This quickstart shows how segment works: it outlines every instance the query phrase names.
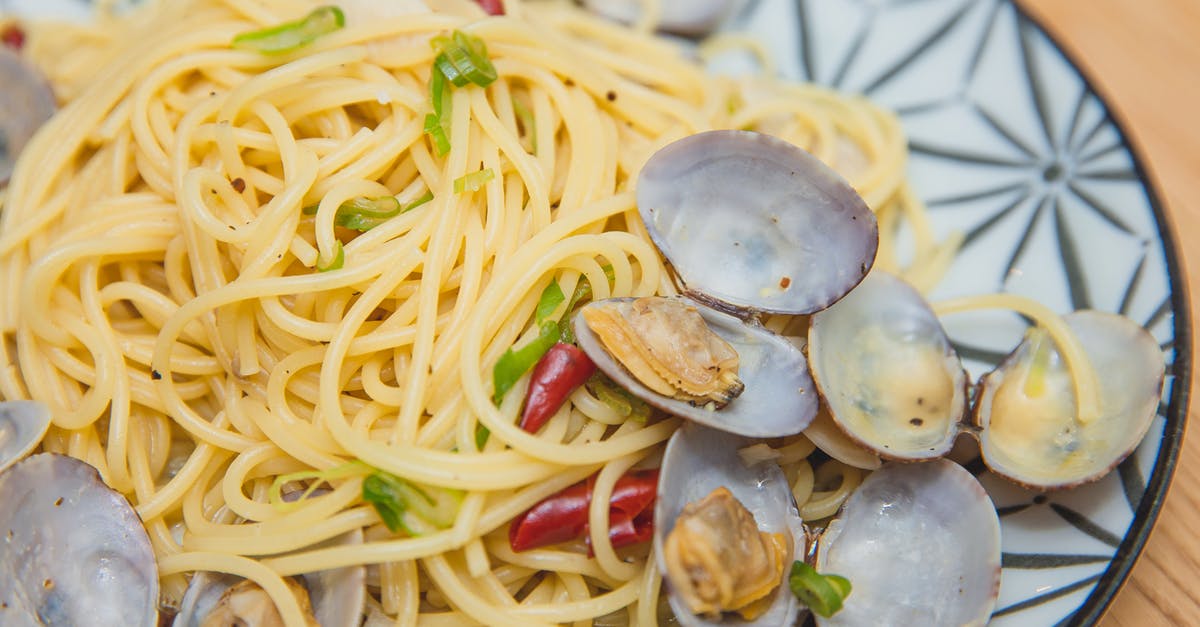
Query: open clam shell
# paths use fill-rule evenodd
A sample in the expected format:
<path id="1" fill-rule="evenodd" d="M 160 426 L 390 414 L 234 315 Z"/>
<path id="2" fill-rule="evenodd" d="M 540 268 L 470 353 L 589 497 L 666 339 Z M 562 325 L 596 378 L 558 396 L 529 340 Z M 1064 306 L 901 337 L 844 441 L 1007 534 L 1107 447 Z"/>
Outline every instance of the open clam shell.
<path id="1" fill-rule="evenodd" d="M 344 625 L 357 625 L 362 621 L 365 601 L 365 566 L 357 565 L 305 574 L 302 578 L 310 600 L 315 618 L 322 627 L 340 627 Z M 219 602 L 225 591 L 243 580 L 239 577 L 222 573 L 200 572 L 192 577 L 172 627 L 200 627 Z M 331 539 L 313 548 L 363 543 L 364 537 L 361 529 L 356 529 Z"/>
<path id="2" fill-rule="evenodd" d="M 1141 442 L 1151 423 L 1160 399 L 1165 363 L 1161 349 L 1149 333 L 1124 316 L 1092 310 L 1081 310 L 1063 317 L 1084 349 L 1097 377 L 1100 415 L 1087 423 L 1078 422 L 1071 377 L 1047 333 L 1034 329 L 995 370 L 981 378 L 973 418 L 978 427 L 983 459 L 991 471 L 1025 486 L 1040 489 L 1064 488 L 1097 479 L 1111 470 Z"/>
<path id="3" fill-rule="evenodd" d="M 0 473 L 35 449 L 45 435 L 51 422 L 49 407 L 39 402 L 21 400 L 0 402 Z"/>
<path id="4" fill-rule="evenodd" d="M 636 189 L 639 212 L 654 242 L 673 267 L 691 297 L 725 310 L 802 314 L 820 310 L 838 300 L 862 280 L 874 262 L 879 239 L 875 215 L 844 179 L 809 153 L 778 138 L 748 131 L 721 130 L 695 134 L 672 143 L 655 153 L 641 170 Z"/>
<path id="5" fill-rule="evenodd" d="M 816 618 L 821 627 L 849 627 L 887 625 L 985 625 L 994 607 L 1000 584 L 1000 528 L 995 508 L 979 482 L 967 470 L 945 459 L 918 464 L 888 463 L 868 477 L 845 504 L 837 519 L 831 522 L 818 541 L 816 570 L 848 577 L 853 587 L 841 610 L 829 618 Z"/>
<path id="6" fill-rule="evenodd" d="M 791 495 L 791 490 L 780 467 L 769 461 L 747 466 L 738 454 L 738 450 L 752 444 L 755 440 L 693 424 L 685 424 L 672 437 L 666 448 L 659 477 L 658 496 L 655 505 L 654 547 L 659 570 L 666 578 L 671 608 L 681 624 L 689 627 L 733 624 L 771 626 L 792 625 L 798 613 L 798 603 L 786 585 L 787 567 L 780 578 L 780 586 L 772 594 L 770 607 L 754 621 L 744 621 L 728 614 L 716 621 L 693 614 L 672 587 L 663 550 L 664 543 L 686 505 L 700 500 L 718 488 L 724 487 L 753 514 L 760 531 L 785 534 L 792 543 L 791 555 L 802 553 L 805 545 L 804 529 Z"/>
<path id="7" fill-rule="evenodd" d="M 86 463 L 67 456 L 47 453 L 27 457 L 0 474 L 0 556 L 0 604 L 4 604 L 0 619 L 5 625 L 157 625 L 159 582 L 154 553 L 143 525 L 126 498 L 105 486 L 96 470 Z"/>
<path id="8" fill-rule="evenodd" d="M 735 6 L 741 4 L 743 0 L 662 0 L 659 4 L 660 12 L 657 25 L 659 30 L 684 35 L 704 35 L 715 29 L 723 19 L 732 14 Z M 584 0 L 584 6 L 595 13 L 609 19 L 626 23 L 634 23 L 640 18 L 645 5 L 637 0 Z"/>
<path id="9" fill-rule="evenodd" d="M 876 270 L 839 302 L 812 317 L 809 333 L 808 356 L 812 374 L 836 424 L 854 441 L 886 458 L 908 460 L 939 458 L 951 449 L 966 408 L 968 381 L 960 360 L 932 309 L 917 290 L 895 276 Z"/>
<path id="10" fill-rule="evenodd" d="M 593 301 L 577 312 L 572 322 L 577 342 L 602 372 L 643 400 L 664 411 L 724 431 L 752 437 L 776 437 L 795 434 L 806 428 L 816 414 L 818 399 L 803 353 L 785 339 L 760 327 L 690 301 L 710 328 L 737 351 L 740 363 L 738 375 L 744 385 L 741 394 L 719 410 L 710 404 L 700 405 L 656 393 L 641 382 L 611 355 L 585 321 L 582 309 L 632 302 L 631 297 Z"/>

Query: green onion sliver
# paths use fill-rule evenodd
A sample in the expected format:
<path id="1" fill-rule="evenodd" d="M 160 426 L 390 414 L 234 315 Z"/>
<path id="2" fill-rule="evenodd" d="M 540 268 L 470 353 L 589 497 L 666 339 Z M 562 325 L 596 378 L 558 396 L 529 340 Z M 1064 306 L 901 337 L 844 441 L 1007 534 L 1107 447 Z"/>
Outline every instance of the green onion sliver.
<path id="1" fill-rule="evenodd" d="M 233 38 L 232 43 L 233 48 L 256 51 L 263 54 L 281 54 L 291 52 L 309 44 L 319 37 L 343 28 L 345 24 L 345 16 L 341 9 L 335 6 L 325 6 L 315 9 L 303 18 L 264 29 L 240 34 Z"/>
<path id="2" fill-rule="evenodd" d="M 851 593 L 851 584 L 846 578 L 838 575 L 821 575 L 813 567 L 802 561 L 794 561 L 789 577 L 789 586 L 794 595 L 817 615 L 824 617 L 830 617 L 841 609 L 844 599 Z"/>
<path id="3" fill-rule="evenodd" d="M 480 171 L 469 173 L 453 181 L 453 186 L 455 194 L 460 194 L 466 192 L 475 192 L 482 188 L 484 185 L 495 177 L 495 174 L 491 167 Z"/>
<path id="4" fill-rule="evenodd" d="M 456 30 L 450 35 L 441 35 L 431 39 L 431 46 L 440 53 L 435 60 L 434 67 L 442 72 L 448 80 L 458 87 L 464 86 L 469 82 L 482 87 L 486 87 L 496 80 L 499 75 L 488 57 L 486 45 L 480 38 Z"/>
<path id="5" fill-rule="evenodd" d="M 345 258 L 343 244 L 337 240 L 335 248 L 334 257 L 332 261 L 327 264 L 323 264 L 319 257 L 317 261 L 316 269 L 321 272 L 326 272 L 340 269 L 343 267 Z"/>
<path id="6" fill-rule="evenodd" d="M 558 342 L 560 335 L 558 322 L 548 320 L 541 323 L 539 327 L 539 334 L 535 339 L 519 349 L 510 348 L 498 360 L 493 371 L 493 402 L 498 406 L 505 395 L 521 377 L 537 363 L 546 352 Z"/>

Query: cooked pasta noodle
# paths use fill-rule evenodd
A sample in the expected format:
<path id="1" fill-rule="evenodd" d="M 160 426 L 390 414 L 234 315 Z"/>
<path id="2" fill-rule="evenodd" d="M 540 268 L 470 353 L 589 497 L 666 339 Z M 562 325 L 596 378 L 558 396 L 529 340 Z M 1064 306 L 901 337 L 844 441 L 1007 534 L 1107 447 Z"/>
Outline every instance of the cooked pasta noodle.
<path id="1" fill-rule="evenodd" d="M 905 178 L 906 143 L 896 118 L 862 99 L 765 77 L 733 78 L 709 75 L 673 44 L 594 18 L 566 3 L 507 3 L 508 17 L 486 19 L 473 3 L 344 2 L 347 25 L 296 52 L 273 55 L 230 48 L 231 35 L 284 23 L 316 5 L 282 0 L 177 0 L 88 26 L 43 25 L 32 30 L 28 49 L 67 104 L 29 145 L 4 196 L 0 251 L 0 396 L 49 402 L 55 421 L 41 448 L 85 459 L 133 503 L 153 539 L 168 605 L 179 601 L 191 571 L 231 572 L 262 584 L 292 625 L 300 616 L 280 577 L 367 563 L 371 623 L 541 625 L 617 616 L 640 625 L 655 625 L 661 584 L 647 546 L 615 550 L 608 539 L 607 497 L 627 469 L 653 467 L 679 419 L 626 420 L 584 387 L 535 435 L 515 426 L 529 375 L 494 405 L 491 372 L 503 352 L 535 339 L 538 296 L 552 280 L 568 295 L 585 281 L 595 298 L 673 293 L 675 289 L 638 216 L 632 192 L 641 164 L 661 146 L 689 134 L 716 128 L 753 128 L 801 145 L 841 172 L 877 213 L 882 229 L 877 264 L 929 288 L 949 264 L 959 239 L 937 240 Z M 360 496 L 365 473 L 344 465 L 356 460 L 422 485 L 465 491 L 452 525 L 411 536 L 390 532 Z M 489 86 L 452 89 L 448 152 L 440 157 L 425 133 L 433 37 L 457 29 L 483 39 L 500 78 Z M 595 499 L 589 512 L 591 557 L 581 544 L 513 552 L 506 536 L 509 521 L 544 498 L 595 474 Z M 801 435 L 775 445 L 806 518 L 829 517 L 859 481 L 862 471 L 837 461 L 811 462 L 812 442 Z M 406 205 L 429 192 L 433 199 L 359 234 L 335 224 L 345 201 L 393 195 Z M 271 499 L 272 489 L 298 490 L 319 485 L 324 491 L 287 506 Z M 776 315 L 766 325 L 783 334 L 803 336 L 805 320 Z M 365 530 L 365 544 L 315 546 L 357 528 Z M 902 257 L 896 240 L 902 223 L 912 235 L 914 255 Z M 467 176 L 491 172 L 481 187 L 455 191 Z M 349 470 L 324 482 L 312 471 Z M 475 443 L 482 428 L 491 434 L 480 452 Z"/>

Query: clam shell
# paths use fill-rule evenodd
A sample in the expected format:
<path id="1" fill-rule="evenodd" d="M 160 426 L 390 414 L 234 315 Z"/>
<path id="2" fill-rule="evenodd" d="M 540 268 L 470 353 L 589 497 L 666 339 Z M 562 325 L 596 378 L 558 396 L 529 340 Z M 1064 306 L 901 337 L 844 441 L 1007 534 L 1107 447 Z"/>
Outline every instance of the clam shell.
<path id="1" fill-rule="evenodd" d="M 660 5 L 660 13 L 657 26 L 659 30 L 684 35 L 703 35 L 715 29 L 724 18 L 732 14 L 735 5 L 741 4 L 743 0 L 661 0 Z M 606 18 L 630 24 L 638 21 L 644 5 L 636 0 L 583 0 L 583 4 L 591 11 Z"/>
<path id="2" fill-rule="evenodd" d="M 688 402 L 659 395 L 642 384 L 608 353 L 578 312 L 572 321 L 577 342 L 602 372 L 643 400 L 664 411 L 714 428 L 746 436 L 775 437 L 795 434 L 806 428 L 816 414 L 818 399 L 803 353 L 784 338 L 740 319 L 691 301 L 714 332 L 732 345 L 739 355 L 740 364 L 738 374 L 745 386 L 742 394 L 720 409 L 694 405 Z M 612 301 L 632 301 L 631 297 L 596 301 L 584 307 L 596 307 Z"/>
<path id="3" fill-rule="evenodd" d="M 0 475 L 0 564 L 0 601 L 5 608 L 0 616 L 5 624 L 58 625 L 156 625 L 159 584 L 154 554 L 146 531 L 127 499 L 104 484 L 96 470 L 85 462 L 61 455 L 45 453 L 25 458 Z"/>
<path id="4" fill-rule="evenodd" d="M 809 333 L 808 356 L 812 374 L 836 424 L 854 441 L 885 458 L 908 460 L 939 458 L 951 450 L 966 408 L 968 379 L 959 359 L 936 316 L 919 292 L 897 277 L 877 270 L 838 303 L 812 317 Z"/>
<path id="5" fill-rule="evenodd" d="M 674 268 L 690 296 L 725 310 L 802 314 L 820 310 L 838 300 L 862 280 L 874 262 L 879 239 L 876 218 L 856 192 L 837 173 L 800 148 L 770 136 L 748 131 L 721 130 L 701 133 L 678 140 L 655 153 L 642 168 L 636 189 L 639 212 L 654 242 Z"/>
<path id="6" fill-rule="evenodd" d="M 917 464 L 890 463 L 869 475 L 844 505 L 842 512 L 827 528 L 818 541 L 816 567 L 819 572 L 842 575 L 850 580 L 852 589 L 841 610 L 829 618 L 816 618 L 821 627 L 847 627 L 887 625 L 984 625 L 994 608 L 1000 583 L 1000 528 L 995 508 L 979 482 L 962 467 L 943 459 Z"/>
<path id="7" fill-rule="evenodd" d="M 51 422 L 51 415 L 47 406 L 39 402 L 19 400 L 0 402 L 0 473 L 36 448 L 46 433 Z"/>
<path id="8" fill-rule="evenodd" d="M 1100 396 L 1100 415 L 1089 423 L 1080 425 L 1075 420 L 1076 404 L 1069 374 L 1048 336 L 1050 356 L 1044 379 L 1046 393 L 1035 398 L 1025 394 L 1023 382 L 1033 351 L 1029 335 L 996 369 L 981 378 L 973 418 L 980 431 L 979 437 L 984 461 L 994 473 L 1036 490 L 1069 487 L 1100 478 L 1123 460 L 1143 439 L 1156 412 L 1160 398 L 1165 366 L 1163 354 L 1154 338 L 1140 326 L 1122 315 L 1083 309 L 1063 317 L 1083 347 L 1096 373 Z"/>
<path id="9" fill-rule="evenodd" d="M 736 451 L 753 444 L 755 440 L 686 422 L 668 442 L 661 467 L 655 511 L 654 547 L 659 570 L 665 577 L 667 572 L 662 550 L 664 541 L 686 504 L 700 500 L 719 487 L 724 486 L 754 515 L 760 531 L 784 534 L 793 540 L 793 554 L 802 554 L 805 544 L 804 529 L 791 495 L 791 488 L 777 463 L 766 461 L 747 467 Z M 667 579 L 670 606 L 681 624 L 689 627 L 733 624 L 771 626 L 792 625 L 798 613 L 798 603 L 787 587 L 786 579 L 790 565 L 789 561 L 769 609 L 755 621 L 747 622 L 730 615 L 719 621 L 712 621 L 692 613 L 678 596 L 670 590 L 670 578 Z"/>
<path id="10" fill-rule="evenodd" d="M 56 100 L 47 80 L 18 55 L 4 46 L 0 46 L 0 92 L 0 136 L 6 140 L 0 143 L 0 189 L 7 183 L 18 155 L 42 124 L 52 116 L 56 109 Z"/>
<path id="11" fill-rule="evenodd" d="M 357 625 L 362 621 L 365 601 L 365 566 L 357 565 L 305 574 L 303 578 L 317 622 L 324 627 L 339 627 L 345 625 Z M 192 577 L 172 627 L 199 627 L 216 606 L 224 592 L 241 581 L 240 577 L 223 573 L 199 572 Z M 361 529 L 356 529 L 326 541 L 313 548 L 363 543 L 364 537 Z"/>

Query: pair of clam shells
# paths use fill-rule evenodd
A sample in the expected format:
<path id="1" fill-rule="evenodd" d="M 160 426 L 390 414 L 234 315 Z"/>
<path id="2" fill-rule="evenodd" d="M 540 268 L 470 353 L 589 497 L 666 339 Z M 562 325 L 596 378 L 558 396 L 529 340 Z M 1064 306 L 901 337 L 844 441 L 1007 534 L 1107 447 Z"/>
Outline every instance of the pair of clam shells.
<path id="1" fill-rule="evenodd" d="M 646 389 L 577 315 L 574 328 L 580 345 L 603 372 L 654 406 L 690 420 L 669 442 L 660 477 L 655 543 L 660 549 L 684 507 L 725 486 L 753 513 L 762 532 L 791 534 L 797 560 L 806 555 L 800 521 L 781 470 L 773 462 L 747 467 L 735 451 L 759 439 L 804 432 L 824 401 L 837 428 L 870 455 L 925 464 L 888 464 L 871 474 L 820 538 L 815 552 L 817 568 L 847 576 L 856 588 L 843 611 L 821 624 L 985 623 L 997 597 L 999 570 L 999 526 L 993 506 L 973 475 L 942 459 L 962 432 L 978 437 L 986 464 L 996 473 L 1028 486 L 1065 487 L 1102 476 L 1134 448 L 1148 429 L 1161 389 L 1164 359 L 1150 335 L 1123 317 L 1097 312 L 1078 312 L 1065 317 L 1096 371 L 1101 389 L 1101 417 L 1078 425 L 1069 375 L 1045 337 L 1034 351 L 1028 339 L 981 382 L 969 421 L 970 386 L 963 366 L 933 311 L 917 291 L 896 277 L 871 269 L 879 239 L 875 217 L 843 179 L 801 149 L 760 134 L 738 131 L 716 131 L 688 137 L 664 148 L 646 163 L 637 186 L 639 211 L 652 237 L 684 288 L 685 300 L 739 355 L 743 394 L 719 410 Z M 753 321 L 761 313 L 812 314 L 806 353 Z M 752 624 L 791 624 L 798 605 L 783 583 L 769 610 Z M 673 590 L 670 603 L 683 624 L 725 624 L 694 615 Z M 1036 354 L 1044 392 L 1030 396 L 1024 383 Z M 624 300 L 592 302 L 587 308 L 629 308 Z M 659 550 L 660 572 L 669 572 Z"/>

